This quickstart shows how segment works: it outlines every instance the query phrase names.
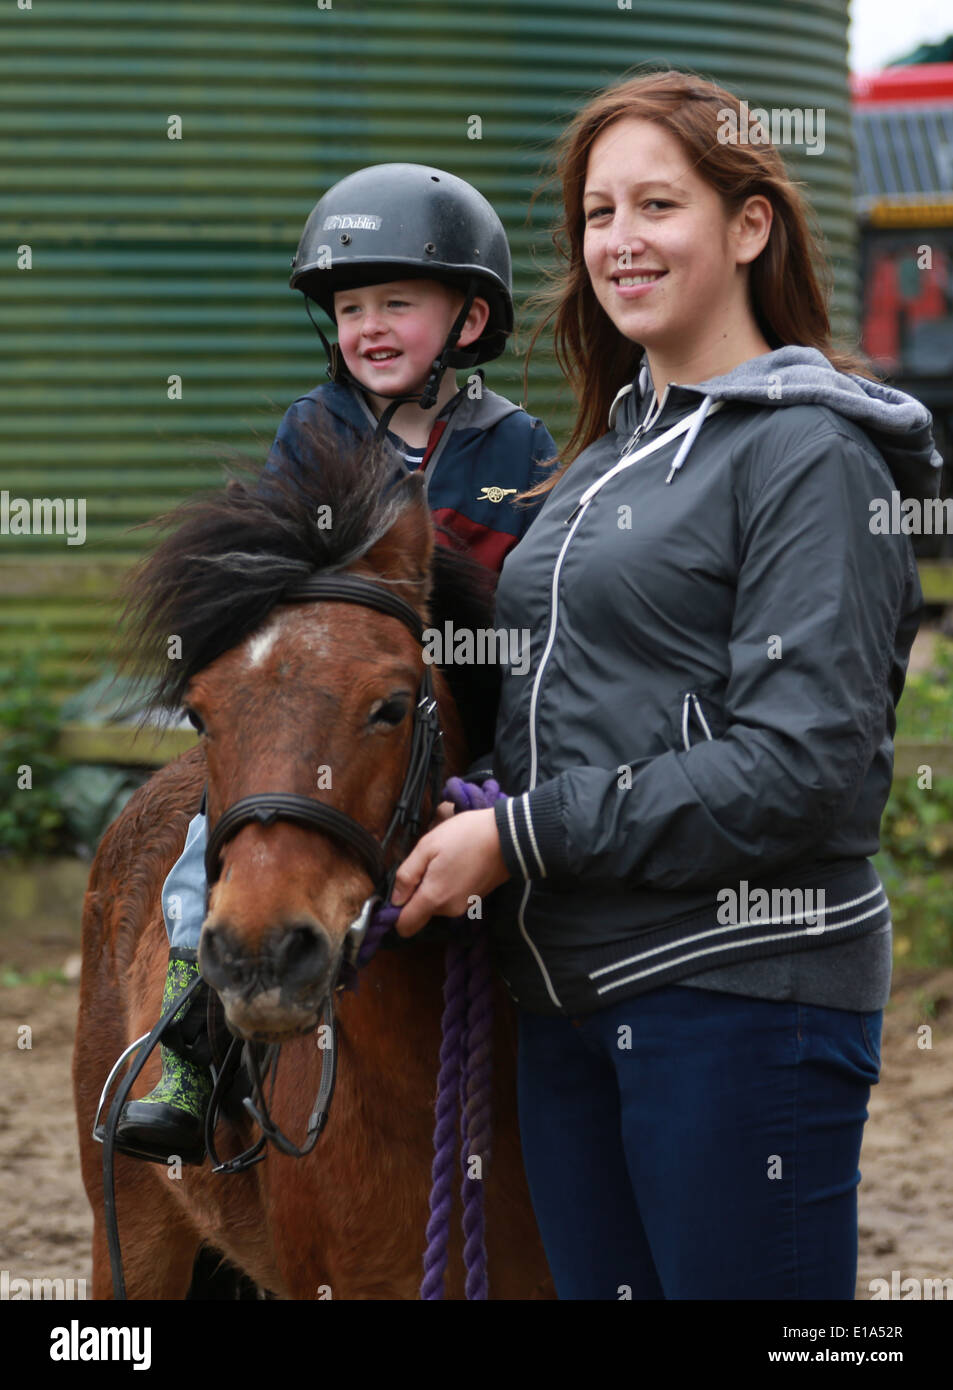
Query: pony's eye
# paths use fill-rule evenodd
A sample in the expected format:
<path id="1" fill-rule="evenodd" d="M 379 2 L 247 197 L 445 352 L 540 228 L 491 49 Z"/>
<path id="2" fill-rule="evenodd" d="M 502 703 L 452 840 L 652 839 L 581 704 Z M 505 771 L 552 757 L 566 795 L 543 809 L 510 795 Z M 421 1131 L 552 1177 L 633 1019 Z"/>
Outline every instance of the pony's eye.
<path id="1" fill-rule="evenodd" d="M 204 724 L 200 718 L 192 708 L 185 707 L 184 712 L 189 721 L 194 729 L 201 734 L 205 732 Z"/>
<path id="2" fill-rule="evenodd" d="M 410 695 L 400 694 L 376 702 L 371 708 L 369 718 L 371 724 L 381 724 L 392 727 L 400 724 L 407 714 L 410 704 Z"/>

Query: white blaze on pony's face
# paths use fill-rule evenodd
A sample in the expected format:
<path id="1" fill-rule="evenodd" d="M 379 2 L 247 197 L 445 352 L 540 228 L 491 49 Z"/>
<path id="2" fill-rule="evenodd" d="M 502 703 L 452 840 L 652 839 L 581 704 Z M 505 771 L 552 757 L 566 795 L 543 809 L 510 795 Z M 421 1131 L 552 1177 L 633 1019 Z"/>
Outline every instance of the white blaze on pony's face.
<path id="1" fill-rule="evenodd" d="M 261 664 L 269 653 L 278 635 L 276 622 L 273 620 L 270 626 L 251 637 L 246 645 L 247 649 L 247 658 L 249 666 L 253 668 Z"/>
<path id="2" fill-rule="evenodd" d="M 275 615 L 261 628 L 247 639 L 243 649 L 248 668 L 253 669 L 264 666 L 281 635 L 283 626 L 289 615 L 284 612 Z M 308 626 L 305 642 L 306 648 L 310 655 L 317 658 L 327 655 L 326 626 L 320 618 L 315 618 Z"/>

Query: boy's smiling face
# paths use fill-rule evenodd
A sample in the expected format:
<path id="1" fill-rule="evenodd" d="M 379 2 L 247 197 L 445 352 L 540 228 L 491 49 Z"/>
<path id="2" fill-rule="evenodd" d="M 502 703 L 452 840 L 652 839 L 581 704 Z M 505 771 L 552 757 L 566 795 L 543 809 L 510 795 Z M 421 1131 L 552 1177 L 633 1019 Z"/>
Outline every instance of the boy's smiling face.
<path id="1" fill-rule="evenodd" d="M 372 392 L 379 391 L 389 396 L 421 392 L 464 299 L 461 292 L 433 279 L 411 279 L 335 292 L 334 313 L 337 325 L 339 346 L 346 366 L 358 382 Z M 470 344 L 484 329 L 488 312 L 485 300 L 476 299 L 458 342 L 461 347 Z"/>

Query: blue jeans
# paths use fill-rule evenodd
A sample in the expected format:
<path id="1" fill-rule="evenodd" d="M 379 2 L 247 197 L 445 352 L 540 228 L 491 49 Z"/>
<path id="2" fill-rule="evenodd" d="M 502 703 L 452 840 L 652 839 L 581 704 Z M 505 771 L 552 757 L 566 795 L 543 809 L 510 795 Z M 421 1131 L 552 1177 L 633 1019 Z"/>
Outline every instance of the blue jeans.
<path id="1" fill-rule="evenodd" d="M 559 1299 L 854 1299 L 856 1278 L 858 1164 L 870 1086 L 879 1080 L 882 1011 L 866 1014 L 671 985 L 579 1019 L 533 1015 L 519 1008 L 519 1115 L 524 1160 L 534 1208 Z"/>
<path id="2" fill-rule="evenodd" d="M 163 915 L 172 948 L 197 948 L 201 929 L 205 917 L 206 879 L 204 860 L 207 838 L 207 817 L 199 813 L 190 822 L 183 852 L 165 880 L 161 895 Z"/>

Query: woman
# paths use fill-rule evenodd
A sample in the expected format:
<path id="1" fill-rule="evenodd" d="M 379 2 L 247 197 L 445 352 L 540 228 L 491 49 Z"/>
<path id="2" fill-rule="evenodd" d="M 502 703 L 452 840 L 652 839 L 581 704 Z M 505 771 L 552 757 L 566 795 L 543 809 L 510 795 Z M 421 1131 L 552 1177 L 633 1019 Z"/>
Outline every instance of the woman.
<path id="1" fill-rule="evenodd" d="M 495 952 L 519 1011 L 521 1138 L 534 1206 L 560 1298 L 853 1299 L 856 1275 L 858 1160 L 870 1086 L 878 1080 L 880 1031 L 892 966 L 889 907 L 871 861 L 891 779 L 895 710 L 923 603 L 910 539 L 871 527 L 874 498 L 935 493 L 939 473 L 926 410 L 910 398 L 850 371 L 859 365 L 833 349 L 802 200 L 772 146 L 725 136 L 727 110 L 744 121 L 737 97 L 696 77 L 669 72 L 635 78 L 595 98 L 572 122 L 561 149 L 566 269 L 556 296 L 556 349 L 581 403 L 575 432 L 537 518 L 501 573 L 496 626 L 530 633 L 529 674 L 505 672 L 493 767 L 510 800 L 436 826 L 401 867 L 394 896 L 403 936 L 506 883 L 493 903 Z"/>

